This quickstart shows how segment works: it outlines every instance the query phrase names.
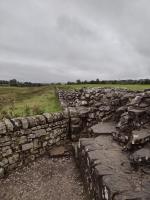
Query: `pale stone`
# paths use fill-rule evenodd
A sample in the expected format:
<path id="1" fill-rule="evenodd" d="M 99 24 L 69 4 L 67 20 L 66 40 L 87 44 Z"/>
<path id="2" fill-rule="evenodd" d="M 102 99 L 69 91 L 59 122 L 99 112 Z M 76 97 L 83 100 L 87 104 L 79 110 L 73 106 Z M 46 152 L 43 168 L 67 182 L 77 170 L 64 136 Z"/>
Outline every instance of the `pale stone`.
<path id="1" fill-rule="evenodd" d="M 0 134 L 2 134 L 6 133 L 6 126 L 4 122 L 0 122 Z"/>
<path id="2" fill-rule="evenodd" d="M 12 164 L 13 164 L 18 161 L 19 157 L 19 154 L 17 154 L 13 155 L 13 156 L 8 158 L 9 163 Z"/>
<path id="3" fill-rule="evenodd" d="M 4 168 L 0 168 L 0 178 L 3 178 L 4 176 Z"/>
<path id="4" fill-rule="evenodd" d="M 20 119 L 22 123 L 22 127 L 23 129 L 27 129 L 29 125 L 28 124 L 28 120 L 26 118 L 22 118 Z"/>
<path id="5" fill-rule="evenodd" d="M 7 128 L 7 130 L 12 132 L 14 128 L 14 125 L 12 123 L 9 119 L 5 119 L 4 121 Z"/>
<path id="6" fill-rule="evenodd" d="M 25 151 L 33 148 L 33 143 L 29 143 L 22 145 L 22 150 Z"/>
<path id="7" fill-rule="evenodd" d="M 38 130 L 34 132 L 37 138 L 38 137 L 45 136 L 47 133 L 45 129 L 42 129 Z"/>
<path id="8" fill-rule="evenodd" d="M 23 143 L 27 142 L 27 137 L 25 136 L 21 136 L 19 139 L 19 144 L 23 144 Z"/>

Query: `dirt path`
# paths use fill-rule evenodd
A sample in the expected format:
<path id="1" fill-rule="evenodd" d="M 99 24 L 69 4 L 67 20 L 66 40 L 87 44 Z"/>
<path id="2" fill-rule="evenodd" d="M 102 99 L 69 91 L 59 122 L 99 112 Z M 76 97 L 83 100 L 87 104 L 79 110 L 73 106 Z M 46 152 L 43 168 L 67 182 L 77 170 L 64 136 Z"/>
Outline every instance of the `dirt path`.
<path id="1" fill-rule="evenodd" d="M 85 200 L 87 199 L 84 192 L 83 185 L 80 179 L 80 175 L 78 170 L 72 158 L 66 159 L 67 158 L 55 159 L 50 159 L 46 157 L 39 160 L 33 164 L 29 167 L 25 167 L 22 169 L 14 172 L 5 179 L 0 181 L 0 200 L 57 200 Z"/>

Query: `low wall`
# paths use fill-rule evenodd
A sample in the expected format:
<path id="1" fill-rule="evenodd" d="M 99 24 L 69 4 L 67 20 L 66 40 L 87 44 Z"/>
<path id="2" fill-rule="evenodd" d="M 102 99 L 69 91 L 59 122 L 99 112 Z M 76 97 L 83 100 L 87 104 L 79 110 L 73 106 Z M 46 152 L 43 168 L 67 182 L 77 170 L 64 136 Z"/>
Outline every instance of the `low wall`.
<path id="1" fill-rule="evenodd" d="M 67 112 L 62 112 L 60 113 L 50 114 L 48 113 L 31 117 L 11 119 L 6 119 L 0 122 L 0 174 L 1 178 L 5 173 L 15 168 L 26 164 L 33 161 L 38 157 L 46 153 L 53 145 L 58 144 L 65 140 L 68 134 L 69 121 Z"/>

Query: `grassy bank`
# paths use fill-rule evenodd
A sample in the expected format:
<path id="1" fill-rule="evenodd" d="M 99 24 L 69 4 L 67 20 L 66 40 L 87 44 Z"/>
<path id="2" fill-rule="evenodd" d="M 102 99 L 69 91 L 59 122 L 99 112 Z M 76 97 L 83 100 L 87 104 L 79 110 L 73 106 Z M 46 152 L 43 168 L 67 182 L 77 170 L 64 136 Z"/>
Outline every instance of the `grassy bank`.
<path id="1" fill-rule="evenodd" d="M 45 86 L 43 87 L 0 87 L 0 119 L 4 116 L 16 117 L 19 116 L 25 116 L 37 114 L 40 114 L 44 112 L 56 112 L 61 110 L 60 105 L 56 96 L 55 93 L 54 87 L 50 86 Z"/>

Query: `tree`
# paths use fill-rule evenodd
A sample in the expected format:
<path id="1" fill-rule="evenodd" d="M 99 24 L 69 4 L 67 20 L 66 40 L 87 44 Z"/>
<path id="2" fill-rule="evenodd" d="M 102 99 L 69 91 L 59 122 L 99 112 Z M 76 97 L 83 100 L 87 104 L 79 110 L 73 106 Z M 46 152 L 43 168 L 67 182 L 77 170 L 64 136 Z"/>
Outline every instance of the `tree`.
<path id="1" fill-rule="evenodd" d="M 13 79 L 9 81 L 10 86 L 17 86 L 17 80 L 15 79 Z"/>
<path id="2" fill-rule="evenodd" d="M 97 77 L 96 82 L 97 85 L 100 81 Z"/>
<path id="3" fill-rule="evenodd" d="M 77 79 L 79 80 L 76 80 L 77 85 L 78 84 L 81 84 L 81 80 Z"/>

